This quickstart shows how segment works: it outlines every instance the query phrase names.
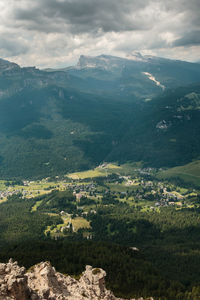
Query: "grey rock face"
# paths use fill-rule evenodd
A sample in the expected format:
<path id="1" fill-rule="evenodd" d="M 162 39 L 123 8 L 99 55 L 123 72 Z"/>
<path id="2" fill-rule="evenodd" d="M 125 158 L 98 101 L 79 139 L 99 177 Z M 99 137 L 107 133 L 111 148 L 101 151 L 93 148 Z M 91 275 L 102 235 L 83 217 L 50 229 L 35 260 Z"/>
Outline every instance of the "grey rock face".
<path id="1" fill-rule="evenodd" d="M 105 284 L 105 280 L 106 272 L 99 268 L 93 268 L 90 266 L 86 266 L 86 269 L 78 281 L 73 278 L 62 274 L 56 271 L 49 262 L 43 262 L 33 266 L 27 273 L 23 267 L 19 267 L 17 263 L 10 260 L 7 264 L 0 264 L 0 300 L 42 300 L 46 299 L 51 300 L 88 300 L 86 299 L 98 300 L 102 299 L 109 300 L 124 300 L 122 299 L 116 298 L 112 292 L 106 289 Z M 143 300 L 143 298 L 139 299 Z"/>

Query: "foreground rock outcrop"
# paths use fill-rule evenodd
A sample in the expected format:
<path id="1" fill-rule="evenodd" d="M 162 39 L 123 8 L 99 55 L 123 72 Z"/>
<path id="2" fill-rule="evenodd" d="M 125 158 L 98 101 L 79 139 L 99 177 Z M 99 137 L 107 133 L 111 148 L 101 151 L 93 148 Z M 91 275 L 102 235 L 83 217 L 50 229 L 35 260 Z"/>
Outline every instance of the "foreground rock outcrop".
<path id="1" fill-rule="evenodd" d="M 6 264 L 0 264 L 0 300 L 41 300 L 45 299 L 52 300 L 88 300 L 86 299 L 98 300 L 102 299 L 109 300 L 121 300 L 115 297 L 112 292 L 106 289 L 104 280 L 107 273 L 103 269 L 95 268 L 95 269 L 90 266 L 86 266 L 86 268 L 79 280 L 77 280 L 69 276 L 64 275 L 56 271 L 49 262 L 43 262 L 34 266 L 27 272 L 24 267 L 19 267 L 17 263 L 11 260 Z M 143 300 L 143 298 L 139 299 Z"/>

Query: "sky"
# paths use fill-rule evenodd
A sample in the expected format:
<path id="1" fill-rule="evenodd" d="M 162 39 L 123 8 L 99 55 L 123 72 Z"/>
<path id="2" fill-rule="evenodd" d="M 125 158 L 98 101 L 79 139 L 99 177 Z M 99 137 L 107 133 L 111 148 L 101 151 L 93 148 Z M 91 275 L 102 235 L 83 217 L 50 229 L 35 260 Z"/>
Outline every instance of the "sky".
<path id="1" fill-rule="evenodd" d="M 200 0 L 79 0 L 0 0 L 0 57 L 17 63 L 23 66 L 35 66 L 40 68 L 49 67 L 62 67 L 76 64 L 80 55 L 94 56 L 104 54 L 125 57 L 135 52 L 163 57 L 192 61 L 200 61 Z"/>

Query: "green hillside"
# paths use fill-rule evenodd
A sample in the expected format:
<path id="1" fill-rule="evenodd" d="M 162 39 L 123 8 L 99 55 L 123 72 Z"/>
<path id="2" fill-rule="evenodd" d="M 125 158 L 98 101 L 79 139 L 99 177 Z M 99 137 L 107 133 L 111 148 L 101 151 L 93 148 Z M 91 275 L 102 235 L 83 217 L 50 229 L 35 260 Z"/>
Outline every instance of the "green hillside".
<path id="1" fill-rule="evenodd" d="M 185 85 L 200 78 L 199 65 L 153 58 L 148 62 L 133 62 L 119 58 L 105 57 L 100 56 L 94 59 L 96 67 L 87 69 L 88 60 L 83 59 L 83 67 L 70 68 L 60 71 L 45 72 L 34 68 L 20 68 L 18 65 L 3 61 L 0 70 L 0 178 L 38 178 L 59 175 L 93 168 L 104 162 L 116 162 L 120 163 L 133 162 L 143 162 L 144 166 L 163 167 L 171 167 L 184 165 L 199 157 L 200 153 L 199 129 L 200 125 L 200 84 Z M 143 71 L 150 72 L 169 88 L 164 91 L 145 75 Z M 176 70 L 178 81 L 174 79 L 175 85 L 184 84 L 183 88 L 172 88 L 173 75 L 172 70 Z M 146 97 L 155 96 L 151 101 L 146 101 Z M 181 71 L 184 75 L 181 81 Z"/>
<path id="2" fill-rule="evenodd" d="M 162 95 L 145 104 L 140 111 L 140 115 L 136 121 L 136 123 L 130 126 L 126 132 L 118 148 L 115 148 L 112 153 L 111 157 L 118 161 L 119 157 L 122 161 L 128 160 L 143 161 L 147 165 L 157 167 L 171 167 L 184 165 L 199 157 L 200 151 L 200 142 L 199 138 L 200 130 L 200 105 L 200 85 L 193 85 L 185 87 L 169 90 Z"/>
<path id="3" fill-rule="evenodd" d="M 22 177 L 43 177 L 92 168 L 105 161 L 115 161 L 121 163 L 129 161 L 142 161 L 146 166 L 161 167 L 172 167 L 186 164 L 199 157 L 200 153 L 199 131 L 200 125 L 199 111 L 200 103 L 200 85 L 195 85 L 167 92 L 149 102 L 115 100 L 107 96 L 103 97 L 54 86 L 49 86 L 41 88 L 26 88 L 12 96 L 1 99 L 0 104 L 0 174 L 1 178 Z"/>
<path id="4" fill-rule="evenodd" d="M 157 177 L 160 179 L 175 179 L 180 178 L 183 182 L 187 183 L 191 183 L 197 186 L 199 186 L 200 184 L 200 161 L 198 160 L 191 163 L 187 164 L 186 165 L 172 168 L 159 172 Z"/>
<path id="5" fill-rule="evenodd" d="M 54 86 L 47 86 L 49 87 L 37 89 L 27 88 L 12 96 L 1 99 L 0 106 L 0 176 L 5 178 L 16 177 L 41 177 L 60 174 L 65 174 L 70 171 L 74 171 L 86 169 L 96 166 L 104 160 L 110 152 L 115 143 L 118 144 L 125 129 L 129 125 L 130 119 L 134 119 L 134 113 L 137 105 L 134 103 L 123 103 L 118 100 L 114 101 L 108 98 L 96 96 Z"/>

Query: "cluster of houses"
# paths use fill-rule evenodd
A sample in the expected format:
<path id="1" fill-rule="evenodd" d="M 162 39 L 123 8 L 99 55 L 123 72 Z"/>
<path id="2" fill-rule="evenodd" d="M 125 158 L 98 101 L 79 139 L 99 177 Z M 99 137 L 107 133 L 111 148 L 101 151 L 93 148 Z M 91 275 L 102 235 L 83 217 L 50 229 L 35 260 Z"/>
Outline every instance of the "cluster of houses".
<path id="1" fill-rule="evenodd" d="M 71 189 L 72 190 L 77 193 L 86 192 L 94 192 L 96 189 L 96 184 L 92 182 L 93 183 L 83 184 L 77 184 L 75 183 L 71 184 L 67 184 L 65 185 L 66 187 Z"/>
<path id="2" fill-rule="evenodd" d="M 13 191 L 12 189 L 12 191 L 8 189 L 4 191 L 0 191 L 0 200 L 2 200 L 6 198 L 15 194 L 17 194 L 21 191 L 19 190 L 15 190 Z"/>
<path id="3" fill-rule="evenodd" d="M 77 202 L 80 202 L 81 198 L 86 196 L 89 197 L 94 197 L 98 199 L 102 196 L 106 196 L 106 192 L 118 198 L 122 199 L 126 198 L 133 197 L 134 201 L 147 200 L 152 201 L 154 208 L 164 206 L 171 206 L 175 205 L 182 206 L 184 203 L 187 196 L 183 196 L 179 193 L 173 190 L 172 186 L 155 180 L 150 180 L 150 177 L 146 177 L 146 175 L 151 175 L 156 170 L 152 168 L 144 168 L 142 169 L 137 169 L 138 173 L 138 177 L 128 176 L 123 176 L 119 174 L 113 174 L 113 176 L 102 178 L 102 186 L 103 187 L 99 188 L 99 182 L 92 181 L 84 182 L 83 184 L 82 180 L 73 180 L 69 183 L 65 178 L 62 182 L 58 182 L 55 186 L 50 186 L 44 190 L 48 190 L 50 192 L 53 188 L 70 189 L 73 193 L 76 198 Z M 36 182 L 32 181 L 24 180 L 23 183 L 24 187 L 20 189 L 10 188 L 4 191 L 0 191 L 0 199 L 4 199 L 14 194 L 21 193 L 25 197 L 33 197 L 33 191 L 28 188 L 27 190 L 26 186 L 31 186 L 31 184 Z M 109 188 L 109 184 L 115 184 L 117 185 L 122 183 L 126 187 L 128 187 L 126 191 L 118 189 L 115 191 Z M 42 180 L 42 183 L 46 183 L 50 180 L 46 178 Z M 39 189 L 34 191 L 34 196 L 37 192 L 39 195 L 40 191 Z M 99 167 L 103 168 L 107 165 L 104 164 Z"/>
<path id="4" fill-rule="evenodd" d="M 124 181 L 127 188 L 131 186 L 136 186 L 136 190 L 131 191 L 131 195 L 134 199 L 139 200 L 148 199 L 148 195 L 153 195 L 155 196 L 152 200 L 155 198 L 156 202 L 154 203 L 154 207 L 168 206 L 175 205 L 182 206 L 182 201 L 185 197 L 178 193 L 173 191 L 173 192 L 166 188 L 162 182 L 156 182 L 148 180 L 145 180 L 141 178 L 133 178 L 130 176 L 120 176 Z M 75 195 L 78 203 L 83 196 L 91 196 L 101 194 L 108 192 L 117 197 L 124 198 L 130 196 L 129 191 L 125 192 L 107 191 L 108 190 L 102 191 L 98 191 L 96 183 L 81 184 L 78 181 L 77 183 L 69 184 L 68 187 L 73 190 L 74 195 Z M 149 168 L 143 171 L 147 173 L 153 170 Z M 116 185 L 118 182 L 116 178 Z M 138 185 L 138 190 L 137 188 Z"/>

